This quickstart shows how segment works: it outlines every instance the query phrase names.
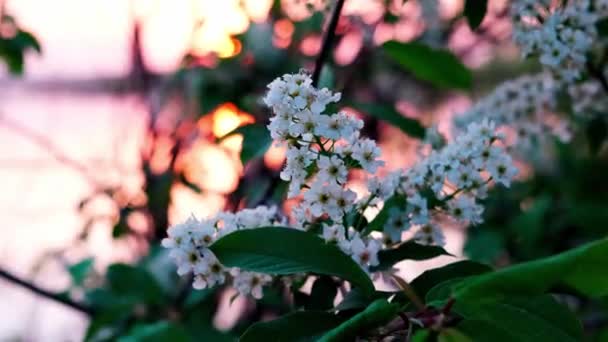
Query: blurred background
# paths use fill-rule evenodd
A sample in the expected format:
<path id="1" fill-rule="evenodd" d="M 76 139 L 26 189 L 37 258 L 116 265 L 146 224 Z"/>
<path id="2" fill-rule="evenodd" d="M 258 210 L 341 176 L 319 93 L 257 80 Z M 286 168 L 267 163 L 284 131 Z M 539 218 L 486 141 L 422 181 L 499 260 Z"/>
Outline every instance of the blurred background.
<path id="1" fill-rule="evenodd" d="M 190 336 L 224 338 L 269 313 L 242 297 L 230 305 L 231 294 L 203 291 L 192 294 L 187 280 L 179 282 L 158 244 L 168 226 L 193 214 L 203 218 L 219 211 L 278 202 L 285 188 L 275 180 L 284 158 L 284 150 L 270 145 L 267 135 L 221 137 L 240 126 L 251 124 L 265 125 L 269 113 L 259 101 L 268 83 L 280 74 L 313 68 L 333 1 L 277 0 L 168 0 L 0 0 L 0 38 L 6 47 L 14 43 L 17 50 L 1 49 L 0 78 L 0 204 L 3 221 L 0 242 L 0 268 L 58 296 L 104 308 L 104 315 L 74 309 L 0 279 L 0 341 L 82 340 L 112 338 L 138 329 L 134 322 L 159 320 L 206 322 L 205 328 L 183 325 Z M 370 104 L 415 120 L 425 127 L 436 125 L 444 136 L 450 137 L 452 116 L 467 109 L 474 100 L 504 80 L 538 69 L 534 63 L 520 61 L 518 49 L 510 42 L 511 29 L 506 0 L 491 0 L 482 25 L 473 33 L 462 16 L 463 0 L 347 0 L 337 29 L 336 44 L 321 75 L 321 84 L 343 92 L 345 109 L 366 120 L 365 134 L 379 141 L 387 165 L 380 173 L 411 165 L 418 156 L 425 133 L 408 134 L 365 113 Z M 423 42 L 431 46 L 447 48 L 474 72 L 472 91 L 448 91 L 415 79 L 384 56 L 378 46 L 389 40 Z M 549 247 L 543 252 L 530 246 L 530 255 L 514 255 L 509 248 L 523 240 L 504 227 L 512 224 L 498 218 L 491 222 L 495 230 L 475 236 L 477 243 L 465 248 L 476 259 L 500 265 L 554 251 Z M 509 199 L 497 197 L 498 206 L 512 203 L 511 210 L 540 206 L 531 220 L 541 220 L 553 206 L 550 202 L 565 195 L 532 194 L 533 164 L 523 168 L 520 193 Z M 447 231 L 447 251 L 463 257 L 465 233 L 459 226 Z M 407 279 L 425 270 L 425 263 L 402 265 Z M 121 288 L 116 279 L 129 279 L 134 288 Z M 542 229 L 529 242 L 533 246 L 543 240 Z M 362 179 L 352 178 L 353 185 L 363 187 Z M 190 310 L 201 306 L 212 308 L 203 312 Z M 268 302 L 266 306 L 280 312 L 281 308 Z M 162 292 L 163 302 L 152 297 Z M 556 171 L 545 163 L 544 171 Z"/>

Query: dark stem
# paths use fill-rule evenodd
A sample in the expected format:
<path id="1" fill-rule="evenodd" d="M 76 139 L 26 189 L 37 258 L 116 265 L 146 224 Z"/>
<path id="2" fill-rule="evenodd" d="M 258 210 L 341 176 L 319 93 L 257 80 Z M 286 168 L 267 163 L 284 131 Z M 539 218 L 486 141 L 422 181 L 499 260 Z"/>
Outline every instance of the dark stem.
<path id="1" fill-rule="evenodd" d="M 27 281 L 16 276 L 5 270 L 0 268 L 0 278 L 3 278 L 10 282 L 21 286 L 40 296 L 47 298 L 65 305 L 73 309 L 81 312 L 89 316 L 93 316 L 95 312 L 92 308 L 86 305 L 79 303 L 73 301 L 68 298 L 56 293 L 51 292 L 47 290 L 40 288 L 33 284 Z"/>
<path id="2" fill-rule="evenodd" d="M 329 55 L 336 32 L 335 32 L 345 0 L 337 0 L 333 10 L 332 15 L 323 39 L 321 50 L 315 62 L 315 66 L 311 77 L 313 86 L 317 86 L 325 61 Z M 259 204 L 266 204 L 270 199 L 276 187 L 280 184 L 281 180 L 278 174 L 275 174 L 271 179 L 271 184 Z"/>
<path id="3" fill-rule="evenodd" d="M 326 60 L 329 55 L 332 45 L 334 39 L 336 34 L 336 29 L 345 0 L 337 0 L 329 23 L 326 31 L 323 40 L 320 52 L 315 62 L 315 65 L 312 76 L 312 85 L 317 86 L 323 66 Z"/>

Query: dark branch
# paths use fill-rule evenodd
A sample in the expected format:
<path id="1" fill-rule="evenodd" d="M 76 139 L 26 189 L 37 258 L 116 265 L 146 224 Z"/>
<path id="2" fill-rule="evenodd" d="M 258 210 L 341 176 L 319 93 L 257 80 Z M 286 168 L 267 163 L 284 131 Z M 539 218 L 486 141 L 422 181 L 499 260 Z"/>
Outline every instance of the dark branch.
<path id="1" fill-rule="evenodd" d="M 312 76 L 312 83 L 315 87 L 318 83 L 323 66 L 326 60 L 329 55 L 336 33 L 337 24 L 338 24 L 341 12 L 345 1 L 343 0 L 337 0 L 324 37 L 321 48 L 320 52 L 315 62 L 315 65 Z"/>
<path id="2" fill-rule="evenodd" d="M 335 38 L 337 26 L 345 0 L 337 0 L 323 39 L 321 50 L 315 62 L 315 66 L 311 77 L 313 86 L 317 86 L 322 69 L 331 49 L 334 38 Z M 266 204 L 270 199 L 275 189 L 280 183 L 281 179 L 277 173 L 271 179 L 271 183 L 259 204 Z M 238 205 L 238 200 L 236 204 Z"/>
<path id="3" fill-rule="evenodd" d="M 25 288 L 38 295 L 51 300 L 58 302 L 73 309 L 81 312 L 89 316 L 93 316 L 95 312 L 92 308 L 83 304 L 79 303 L 73 301 L 68 298 L 56 293 L 54 293 L 36 286 L 32 283 L 18 277 L 3 269 L 0 269 L 0 278 L 3 278 L 10 282 L 18 285 Z"/>

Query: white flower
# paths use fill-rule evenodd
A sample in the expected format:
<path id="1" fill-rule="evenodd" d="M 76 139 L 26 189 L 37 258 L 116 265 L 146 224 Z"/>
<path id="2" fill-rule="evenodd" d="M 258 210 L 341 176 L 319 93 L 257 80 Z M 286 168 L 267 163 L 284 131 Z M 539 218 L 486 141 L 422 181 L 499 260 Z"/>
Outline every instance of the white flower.
<path id="1" fill-rule="evenodd" d="M 393 244 L 401 241 L 401 237 L 403 232 L 408 230 L 411 226 L 409 218 L 407 212 L 404 211 L 397 208 L 393 208 L 389 211 L 390 215 L 384 227 L 384 232 L 389 240 L 391 244 Z"/>
<path id="2" fill-rule="evenodd" d="M 382 179 L 378 177 L 369 177 L 367 181 L 367 188 L 371 196 L 377 197 L 381 199 L 385 199 L 393 195 L 398 185 L 400 176 L 403 170 L 399 170 L 391 173 Z"/>
<path id="3" fill-rule="evenodd" d="M 336 209 L 332 208 L 329 213 L 332 220 L 337 221 L 341 220 L 343 215 L 351 210 L 356 199 L 356 194 L 351 190 L 335 186 L 332 186 L 330 190 L 333 200 L 332 204 Z"/>
<path id="4" fill-rule="evenodd" d="M 427 207 L 427 200 L 418 194 L 415 195 L 407 199 L 408 207 L 407 205 L 407 210 L 411 217 L 410 219 L 413 224 L 426 224 L 429 219 L 429 215 Z"/>
<path id="5" fill-rule="evenodd" d="M 512 6 L 512 11 L 514 22 L 514 29 L 513 38 L 522 48 L 523 56 L 538 55 L 542 64 L 550 70 L 559 78 L 566 83 L 570 83 L 579 79 L 585 67 L 587 53 L 593 48 L 593 42 L 597 40 L 598 36 L 595 24 L 599 17 L 596 13 L 593 13 L 589 1 L 574 1 L 564 2 L 559 5 L 555 4 L 545 4 L 541 6 L 531 3 L 527 0 L 515 0 Z"/>
<path id="6" fill-rule="evenodd" d="M 334 155 L 330 157 L 326 156 L 320 156 L 317 165 L 319 169 L 319 173 L 317 175 L 318 179 L 323 182 L 334 182 L 340 184 L 344 184 L 347 179 L 348 171 L 343 161 L 338 157 L 338 156 Z"/>
<path id="7" fill-rule="evenodd" d="M 414 236 L 414 241 L 421 244 L 428 245 L 445 246 L 445 239 L 443 234 L 440 228 L 433 224 L 430 223 L 423 226 L 421 226 Z"/>
<path id="8" fill-rule="evenodd" d="M 323 224 L 323 238 L 326 242 L 338 244 L 345 240 L 345 230 L 343 226 L 338 224 L 331 225 L 331 226 Z"/>
<path id="9" fill-rule="evenodd" d="M 350 241 L 350 249 L 353 259 L 357 262 L 364 267 L 371 266 L 375 266 L 379 264 L 377 254 L 381 247 L 380 243 L 373 239 L 368 241 L 367 245 L 361 238 L 357 237 Z"/>
<path id="10" fill-rule="evenodd" d="M 163 239 L 161 242 L 162 246 L 166 248 L 180 248 L 189 249 L 193 247 L 193 243 L 191 235 L 192 231 L 196 229 L 197 225 L 199 225 L 199 221 L 193 216 L 191 216 L 184 222 L 170 227 L 167 231 L 168 237 Z"/>
<path id="11" fill-rule="evenodd" d="M 308 206 L 309 206 L 310 212 L 314 217 L 319 217 L 327 213 L 335 207 L 335 200 L 333 197 L 331 192 L 332 190 L 330 186 L 328 186 L 321 182 L 314 182 L 311 187 L 304 195 L 304 199 Z"/>
<path id="12" fill-rule="evenodd" d="M 353 148 L 352 156 L 361 166 L 364 170 L 370 173 L 375 173 L 378 167 L 384 165 L 383 161 L 377 159 L 381 153 L 380 149 L 376 146 L 375 142 L 369 139 L 361 139 Z"/>
<path id="13" fill-rule="evenodd" d="M 510 184 L 512 179 L 517 175 L 518 171 L 514 166 L 510 156 L 508 155 L 501 155 L 500 157 L 493 160 L 488 164 L 488 172 L 491 174 L 494 181 L 508 187 Z"/>
<path id="14" fill-rule="evenodd" d="M 212 222 L 207 221 L 203 221 L 192 230 L 191 236 L 194 243 L 198 246 L 208 247 L 210 245 L 215 241 L 216 237 L 216 230 Z"/>
<path id="15" fill-rule="evenodd" d="M 475 200 L 472 196 L 466 195 L 461 195 L 457 197 L 448 201 L 448 210 L 451 215 L 457 220 L 461 222 L 469 222 L 472 224 L 476 224 L 482 222 L 483 207 L 477 204 Z"/>
<path id="16" fill-rule="evenodd" d="M 241 295 L 247 296 L 250 295 L 257 299 L 261 299 L 263 296 L 263 287 L 271 282 L 272 279 L 269 275 L 258 273 L 241 271 L 232 272 L 234 277 L 233 285 Z"/>

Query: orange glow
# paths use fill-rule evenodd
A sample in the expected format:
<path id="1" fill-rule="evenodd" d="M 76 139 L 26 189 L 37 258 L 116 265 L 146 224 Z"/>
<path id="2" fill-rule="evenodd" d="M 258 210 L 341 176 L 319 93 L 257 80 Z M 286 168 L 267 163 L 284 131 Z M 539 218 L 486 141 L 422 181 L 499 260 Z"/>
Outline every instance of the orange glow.
<path id="1" fill-rule="evenodd" d="M 334 57 L 337 64 L 342 65 L 347 65 L 353 62 L 357 56 L 363 45 L 363 36 L 361 32 L 357 30 L 355 30 L 346 34 L 342 39 L 336 48 L 334 52 Z"/>
<path id="2" fill-rule="evenodd" d="M 177 184 L 172 187 L 171 191 L 172 205 L 169 211 L 169 218 L 171 225 L 185 220 L 193 214 L 194 214 L 199 218 L 206 218 L 211 216 L 222 210 L 225 204 L 225 199 L 224 195 L 207 191 L 200 194 L 181 184 Z"/>
<path id="3" fill-rule="evenodd" d="M 291 39 L 290 38 L 286 39 L 280 38 L 276 36 L 274 36 L 272 40 L 274 46 L 280 49 L 285 49 L 289 47 L 291 43 Z"/>
<path id="4" fill-rule="evenodd" d="M 224 103 L 215 109 L 212 114 L 213 122 L 212 130 L 214 135 L 218 138 L 223 136 L 230 132 L 241 125 L 255 122 L 253 118 L 250 114 L 241 111 L 232 103 Z"/>
<path id="5" fill-rule="evenodd" d="M 235 163 L 232 153 L 219 146 L 210 144 L 203 142 L 199 142 L 192 147 L 188 154 L 184 170 L 186 178 L 204 190 L 225 194 L 234 191 L 237 185 L 240 172 L 240 163 Z"/>
<path id="6" fill-rule="evenodd" d="M 284 146 L 278 147 L 273 144 L 265 154 L 264 157 L 264 162 L 267 167 L 271 169 L 276 171 L 280 170 L 282 166 L 286 156 L 286 147 Z"/>
<path id="7" fill-rule="evenodd" d="M 309 35 L 303 39 L 300 46 L 301 52 L 305 55 L 310 56 L 314 56 L 318 54 L 320 49 L 321 41 L 321 39 L 319 35 Z"/>
<path id="8" fill-rule="evenodd" d="M 230 44 L 225 45 L 227 46 L 222 46 L 218 51 L 218 57 L 223 58 L 229 58 L 237 55 L 241 52 L 242 46 L 241 42 L 238 39 L 234 38 L 230 38 L 230 41 L 229 39 Z"/>
<path id="9" fill-rule="evenodd" d="M 277 20 L 274 26 L 274 33 L 277 37 L 285 39 L 290 38 L 294 32 L 295 29 L 293 24 L 290 20 L 286 19 L 279 19 L 281 20 Z"/>

